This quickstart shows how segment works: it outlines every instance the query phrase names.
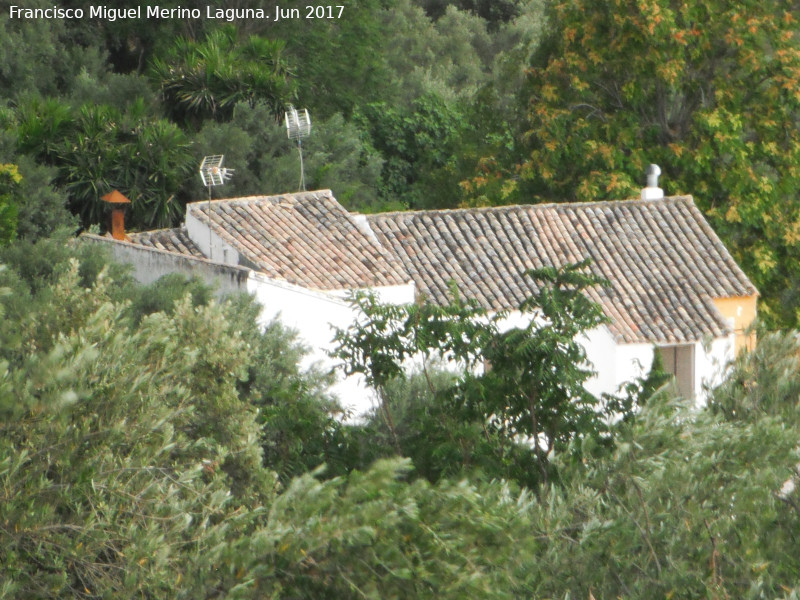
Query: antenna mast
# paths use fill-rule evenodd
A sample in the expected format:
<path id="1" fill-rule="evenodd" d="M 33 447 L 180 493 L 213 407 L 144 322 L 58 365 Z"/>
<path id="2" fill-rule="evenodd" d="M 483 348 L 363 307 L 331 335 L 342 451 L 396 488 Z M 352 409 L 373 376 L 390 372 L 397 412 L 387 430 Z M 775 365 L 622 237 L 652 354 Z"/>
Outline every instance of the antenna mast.
<path id="1" fill-rule="evenodd" d="M 209 243 L 208 258 L 212 259 L 211 208 L 212 187 L 224 185 L 227 180 L 231 179 L 234 169 L 223 168 L 224 155 L 212 155 L 210 156 L 205 156 L 200 164 L 199 171 L 203 184 L 208 189 L 208 219 Z"/>
<path id="2" fill-rule="evenodd" d="M 299 111 L 290 104 L 285 115 L 285 120 L 288 139 L 297 139 L 300 162 L 300 190 L 305 191 L 304 169 L 302 147 L 302 139 L 310 135 L 311 127 L 311 120 L 307 109 L 303 109 Z"/>

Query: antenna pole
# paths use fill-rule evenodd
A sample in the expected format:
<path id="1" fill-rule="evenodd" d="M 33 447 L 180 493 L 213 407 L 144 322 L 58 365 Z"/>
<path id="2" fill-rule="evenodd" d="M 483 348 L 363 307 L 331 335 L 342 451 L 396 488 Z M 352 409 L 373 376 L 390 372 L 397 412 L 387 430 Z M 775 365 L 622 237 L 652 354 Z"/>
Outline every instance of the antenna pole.
<path id="1" fill-rule="evenodd" d="M 299 111 L 290 104 L 285 115 L 285 121 L 288 139 L 297 139 L 300 162 L 300 180 L 299 187 L 301 191 L 305 191 L 304 166 L 302 148 L 302 138 L 309 136 L 311 129 L 311 120 L 309 115 L 307 109 Z"/>
<path id="2" fill-rule="evenodd" d="M 304 168 L 302 146 L 302 142 L 301 138 L 298 138 L 298 146 L 300 162 L 300 186 L 299 186 L 302 191 L 306 191 L 304 176 Z"/>
<path id="3" fill-rule="evenodd" d="M 207 210 L 209 241 L 208 258 L 212 260 L 211 202 L 212 196 L 212 187 L 222 185 L 231 178 L 234 170 L 232 169 L 223 168 L 224 155 L 214 155 L 204 157 L 200 165 L 199 172 L 204 185 L 208 190 Z"/>

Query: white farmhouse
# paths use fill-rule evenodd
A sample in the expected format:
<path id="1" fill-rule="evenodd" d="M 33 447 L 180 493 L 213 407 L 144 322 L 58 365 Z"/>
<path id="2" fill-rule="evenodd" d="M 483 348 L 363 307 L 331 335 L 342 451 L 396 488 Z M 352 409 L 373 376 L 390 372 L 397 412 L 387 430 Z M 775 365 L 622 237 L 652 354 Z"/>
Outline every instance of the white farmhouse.
<path id="1" fill-rule="evenodd" d="M 583 343 L 598 375 L 587 385 L 593 393 L 612 392 L 650 366 L 654 349 L 661 353 L 666 368 L 674 373 L 683 395 L 703 401 L 703 384 L 712 382 L 740 349 L 753 342 L 744 332 L 755 317 L 757 292 L 693 203 L 691 196 L 663 198 L 647 187 L 642 199 L 593 203 L 530 205 L 471 209 L 393 212 L 366 216 L 346 212 L 329 190 L 199 202 L 188 205 L 185 227 L 110 237 L 84 236 L 90 240 L 110 244 L 117 259 L 134 264 L 136 278 L 147 283 L 169 272 L 184 272 L 216 283 L 221 292 L 240 290 L 254 294 L 263 307 L 262 323 L 277 317 L 294 330 L 312 351 L 308 359 L 330 366 L 331 326 L 346 327 L 356 316 L 344 299 L 349 290 L 372 289 L 386 302 L 409 303 L 422 296 L 432 302 L 446 303 L 451 280 L 463 298 L 472 298 L 489 310 L 514 309 L 534 291 L 532 278 L 523 275 L 527 270 L 548 265 L 559 266 L 591 258 L 590 270 L 610 281 L 610 287 L 592 289 L 588 295 L 601 305 L 610 322 L 590 332 Z M 341 380 L 335 389 L 343 403 L 361 413 L 372 405 L 371 394 L 356 378 Z"/>

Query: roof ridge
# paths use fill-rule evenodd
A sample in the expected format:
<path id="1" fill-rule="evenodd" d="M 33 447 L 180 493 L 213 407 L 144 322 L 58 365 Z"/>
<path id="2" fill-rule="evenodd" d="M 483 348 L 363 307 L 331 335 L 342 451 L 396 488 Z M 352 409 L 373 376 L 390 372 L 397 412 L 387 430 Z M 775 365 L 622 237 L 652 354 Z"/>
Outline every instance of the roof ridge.
<path id="1" fill-rule="evenodd" d="M 270 196 L 252 196 L 219 200 L 209 206 L 204 202 L 191 203 L 190 210 L 201 222 L 257 269 L 291 283 L 317 289 L 347 289 L 408 283 L 409 276 L 403 263 L 390 250 L 366 235 L 357 225 L 356 218 L 339 203 L 329 189 Z"/>
<path id="2" fill-rule="evenodd" d="M 375 218 L 400 215 L 416 215 L 458 213 L 469 214 L 517 209 L 543 209 L 564 207 L 573 209 L 581 207 L 612 206 L 616 205 L 672 203 L 689 201 L 694 204 L 693 195 L 675 195 L 661 198 L 644 200 L 639 198 L 634 198 L 615 200 L 604 200 L 581 202 L 553 202 L 534 204 L 518 204 L 476 207 L 390 211 L 377 213 L 366 214 L 366 218 Z"/>
<path id="3" fill-rule="evenodd" d="M 157 229 L 148 230 L 140 231 L 126 231 L 127 236 L 138 235 L 151 235 L 169 231 L 183 231 L 186 229 L 185 223 L 175 227 L 169 227 Z"/>
<path id="4" fill-rule="evenodd" d="M 224 198 L 197 200 L 187 203 L 187 207 L 197 205 L 201 207 L 209 203 L 213 204 L 230 203 L 236 202 L 239 203 L 245 203 L 268 200 L 295 199 L 305 199 L 304 197 L 313 195 L 313 199 L 318 199 L 321 197 L 331 199 L 338 203 L 331 189 L 322 189 L 320 190 L 304 191 L 266 195 L 253 195 Z"/>

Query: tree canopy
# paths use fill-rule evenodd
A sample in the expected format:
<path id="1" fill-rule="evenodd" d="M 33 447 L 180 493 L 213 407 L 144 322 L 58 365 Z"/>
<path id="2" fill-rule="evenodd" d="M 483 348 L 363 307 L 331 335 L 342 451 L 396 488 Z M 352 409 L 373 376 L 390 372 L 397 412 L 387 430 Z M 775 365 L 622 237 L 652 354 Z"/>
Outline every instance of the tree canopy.
<path id="1" fill-rule="evenodd" d="M 711 0 L 678 4 L 667 0 L 640 2 L 618 1 L 602 4 L 576 0 L 551 4 L 551 30 L 531 63 L 529 80 L 528 139 L 529 154 L 522 164 L 520 192 L 538 201 L 614 199 L 637 196 L 647 164 L 658 163 L 664 172 L 663 187 L 667 193 L 693 195 L 765 298 L 762 314 L 769 322 L 794 325 L 798 283 L 796 226 L 800 215 L 796 194 L 800 145 L 796 124 L 800 100 L 796 93 L 800 76 L 800 53 L 794 16 L 788 4 L 751 2 L 732 4 Z"/>
<path id="2" fill-rule="evenodd" d="M 523 323 L 508 326 L 509 311 L 491 313 L 473 303 L 461 301 L 456 294 L 448 306 L 440 307 L 427 303 L 399 306 L 379 304 L 374 297 L 357 295 L 353 300 L 362 315 L 348 330 L 336 330 L 337 347 L 334 352 L 347 374 L 362 373 L 381 399 L 380 413 L 395 451 L 414 456 L 418 467 L 429 466 L 422 474 L 432 479 L 477 466 L 529 486 L 546 483 L 552 474 L 550 457 L 555 453 L 568 453 L 573 441 L 592 438 L 598 445 L 605 430 L 601 401 L 588 392 L 583 385 L 593 374 L 578 336 L 607 321 L 600 307 L 584 295 L 586 288 L 607 282 L 583 271 L 585 263 L 557 269 L 548 267 L 527 273 L 536 281 L 537 292 L 518 308 Z M 434 398 L 421 417 L 406 413 L 415 422 L 405 440 L 401 440 L 394 414 L 395 399 L 391 397 L 390 387 L 397 378 L 404 378 L 410 362 L 421 359 L 425 374 L 429 360 L 453 362 L 464 370 L 438 390 L 427 380 Z M 439 461 L 425 454 L 439 455 Z"/>
<path id="3" fill-rule="evenodd" d="M 291 338 L 273 326 L 260 333 L 248 298 L 218 305 L 201 285 L 175 279 L 140 289 L 93 247 L 54 241 L 16 243 L 0 251 L 0 430 L 0 540 L 5 554 L 0 566 L 0 597 L 81 598 L 119 597 L 348 598 L 508 598 L 627 597 L 794 598 L 800 564 L 794 551 L 800 516 L 797 440 L 800 430 L 796 399 L 798 335 L 766 336 L 753 354 L 742 356 L 726 384 L 713 391 L 712 410 L 690 409 L 661 388 L 631 419 L 612 425 L 603 453 L 578 438 L 549 458 L 560 475 L 531 489 L 495 477 L 498 471 L 457 470 L 433 483 L 414 476 L 414 464 L 398 455 L 360 464 L 363 454 L 342 452 L 360 434 L 365 445 L 377 443 L 367 428 L 356 427 L 337 436 L 314 375 L 298 373 Z M 428 425 L 414 440 L 419 449 L 443 439 L 425 435 L 466 422 L 463 413 L 450 413 L 450 421 L 417 420 Z M 424 382 L 413 409 L 444 417 L 430 408 L 447 397 L 426 396 Z M 419 464 L 448 472 L 449 452 L 430 452 Z M 429 373 L 429 381 L 450 387 L 454 380 Z M 442 330 L 431 317 L 427 331 Z"/>
<path id="4" fill-rule="evenodd" d="M 267 104 L 275 117 L 280 117 L 288 103 L 294 99 L 294 86 L 290 64 L 284 57 L 284 42 L 252 35 L 239 43 L 236 29 L 230 27 L 210 32 L 201 42 L 180 37 L 164 58 L 156 58 L 152 65 L 152 78 L 161 91 L 168 111 L 178 121 L 195 123 L 204 119 L 227 120 L 232 116 L 234 107 L 239 103 L 247 103 L 252 106 L 259 102 Z"/>

